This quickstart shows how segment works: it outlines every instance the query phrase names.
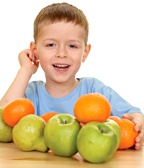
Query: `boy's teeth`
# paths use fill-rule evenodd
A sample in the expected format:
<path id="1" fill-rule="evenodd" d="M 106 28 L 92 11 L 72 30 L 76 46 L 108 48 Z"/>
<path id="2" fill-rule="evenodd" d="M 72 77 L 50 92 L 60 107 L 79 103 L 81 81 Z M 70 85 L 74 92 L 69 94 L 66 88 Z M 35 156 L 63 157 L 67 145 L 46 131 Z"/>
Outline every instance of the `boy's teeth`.
<path id="1" fill-rule="evenodd" d="M 53 66 L 58 67 L 67 67 L 69 65 L 62 65 L 56 64 Z"/>

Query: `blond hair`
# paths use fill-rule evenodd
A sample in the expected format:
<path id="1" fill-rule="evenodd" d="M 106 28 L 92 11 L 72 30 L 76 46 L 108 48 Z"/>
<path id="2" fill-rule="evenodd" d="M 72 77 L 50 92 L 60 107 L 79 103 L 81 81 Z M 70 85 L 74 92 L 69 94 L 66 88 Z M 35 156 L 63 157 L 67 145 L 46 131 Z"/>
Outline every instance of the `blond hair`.
<path id="1" fill-rule="evenodd" d="M 88 38 L 89 26 L 88 21 L 85 15 L 81 10 L 74 6 L 70 4 L 64 2 L 62 3 L 54 3 L 45 7 L 39 12 L 34 21 L 34 39 L 36 43 L 38 37 L 41 26 L 47 25 L 52 23 L 64 21 L 67 22 L 71 22 L 75 24 L 75 25 L 79 25 L 84 29 L 85 33 L 85 38 L 84 36 L 85 42 L 87 45 Z"/>

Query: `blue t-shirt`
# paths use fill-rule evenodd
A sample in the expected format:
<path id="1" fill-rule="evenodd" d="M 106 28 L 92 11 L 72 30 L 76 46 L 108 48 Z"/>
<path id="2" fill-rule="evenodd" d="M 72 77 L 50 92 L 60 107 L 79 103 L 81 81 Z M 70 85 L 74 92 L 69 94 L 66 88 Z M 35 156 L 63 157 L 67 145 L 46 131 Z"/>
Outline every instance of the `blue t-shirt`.
<path id="1" fill-rule="evenodd" d="M 73 115 L 74 104 L 79 97 L 84 94 L 93 93 L 97 92 L 105 96 L 109 101 L 111 105 L 112 109 L 111 115 L 115 115 L 121 117 L 122 117 L 124 113 L 128 113 L 139 112 L 142 114 L 141 110 L 139 108 L 135 107 L 130 104 L 125 100 L 116 92 L 111 88 L 107 86 L 96 78 L 88 77 L 84 77 L 86 78 L 79 78 L 79 82 L 75 89 L 67 95 L 63 97 L 57 98 L 51 96 L 47 91 L 45 87 L 45 82 L 41 81 L 33 81 L 28 84 L 26 91 L 24 96 L 29 99 L 34 103 L 35 109 L 35 114 L 40 115 L 41 115 L 47 112 L 52 112 L 54 111 L 58 113 L 67 113 Z"/>

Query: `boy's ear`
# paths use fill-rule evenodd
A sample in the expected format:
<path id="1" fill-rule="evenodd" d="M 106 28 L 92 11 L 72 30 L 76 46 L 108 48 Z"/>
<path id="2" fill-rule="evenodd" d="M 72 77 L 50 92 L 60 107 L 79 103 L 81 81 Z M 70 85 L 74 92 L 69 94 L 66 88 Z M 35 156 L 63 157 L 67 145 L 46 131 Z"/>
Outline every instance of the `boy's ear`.
<path id="1" fill-rule="evenodd" d="M 30 42 L 30 48 L 34 53 L 37 58 L 38 58 L 36 46 L 35 42 Z"/>
<path id="2" fill-rule="evenodd" d="M 88 56 L 91 49 L 91 46 L 92 45 L 88 44 L 85 49 L 83 56 L 82 62 L 86 62 L 85 61 Z"/>
<path id="3" fill-rule="evenodd" d="M 30 48 L 33 52 L 36 48 L 36 46 L 35 42 L 30 42 Z"/>

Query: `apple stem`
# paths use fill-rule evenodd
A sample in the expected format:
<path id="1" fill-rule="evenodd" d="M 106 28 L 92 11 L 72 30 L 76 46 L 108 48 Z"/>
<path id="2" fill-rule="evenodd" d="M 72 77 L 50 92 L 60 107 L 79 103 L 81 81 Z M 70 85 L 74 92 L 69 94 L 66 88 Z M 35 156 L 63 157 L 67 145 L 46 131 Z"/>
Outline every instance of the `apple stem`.
<path id="1" fill-rule="evenodd" d="M 101 131 L 101 133 L 104 133 L 104 128 L 102 128 Z"/>

